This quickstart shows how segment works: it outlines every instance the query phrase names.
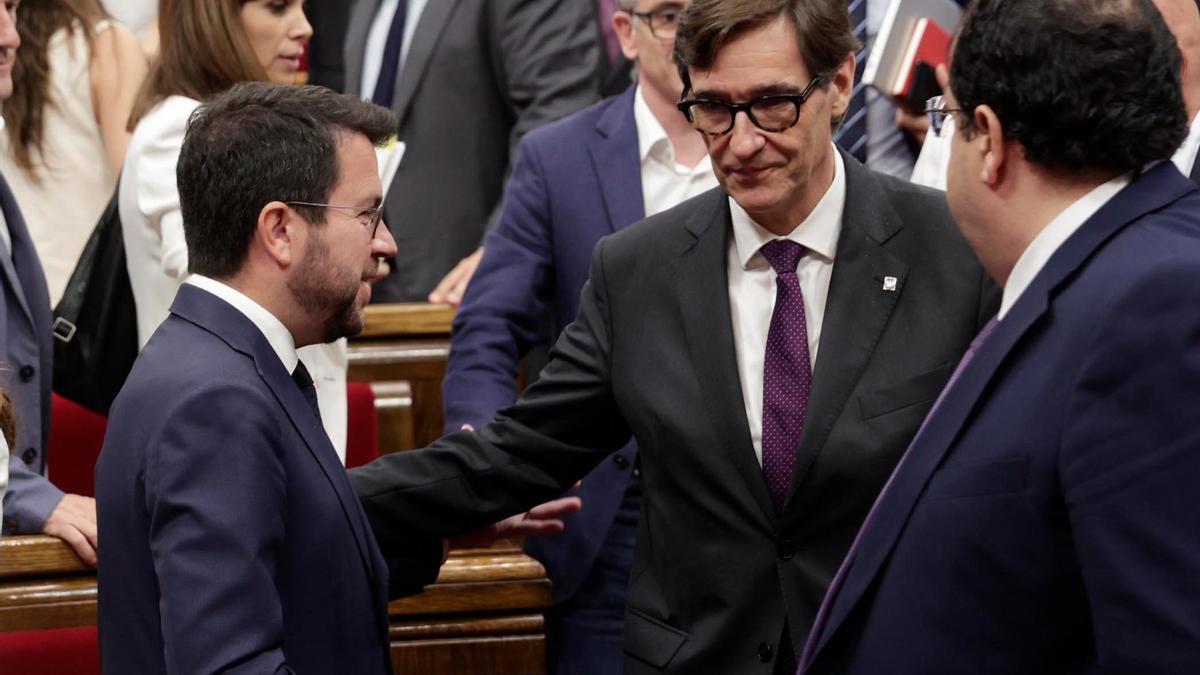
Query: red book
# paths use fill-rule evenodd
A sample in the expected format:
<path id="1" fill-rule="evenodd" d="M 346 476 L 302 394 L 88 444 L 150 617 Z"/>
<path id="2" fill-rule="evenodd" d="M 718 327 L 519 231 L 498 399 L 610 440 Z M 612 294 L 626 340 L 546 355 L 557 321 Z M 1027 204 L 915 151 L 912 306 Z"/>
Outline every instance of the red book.
<path id="1" fill-rule="evenodd" d="M 951 36 L 931 19 L 924 17 L 916 20 L 895 78 L 888 93 L 897 100 L 919 108 L 923 107 L 927 94 L 936 96 L 936 83 L 931 80 L 934 67 L 948 62 Z M 930 84 L 935 93 L 929 93 Z M 925 72 L 920 78 L 921 70 Z"/>

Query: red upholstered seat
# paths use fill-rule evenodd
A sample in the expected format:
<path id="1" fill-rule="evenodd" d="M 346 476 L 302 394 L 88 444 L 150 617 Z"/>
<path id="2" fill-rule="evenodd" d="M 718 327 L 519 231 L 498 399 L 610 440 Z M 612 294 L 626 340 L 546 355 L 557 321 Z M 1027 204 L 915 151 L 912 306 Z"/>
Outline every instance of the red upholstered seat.
<path id="1" fill-rule="evenodd" d="M 94 496 L 94 468 L 102 447 L 106 426 L 106 417 L 83 407 L 56 394 L 52 394 L 51 428 L 49 438 L 48 461 L 48 474 L 51 482 L 67 493 Z"/>
<path id="2" fill-rule="evenodd" d="M 350 468 L 368 463 L 378 456 L 378 423 L 375 406 L 375 398 L 369 382 L 347 382 L 347 405 L 348 409 L 347 420 L 347 439 L 346 466 Z"/>
<path id="3" fill-rule="evenodd" d="M 6 675 L 98 675 L 100 671 L 96 626 L 82 627 L 32 631 L 0 632 L 0 670 Z"/>

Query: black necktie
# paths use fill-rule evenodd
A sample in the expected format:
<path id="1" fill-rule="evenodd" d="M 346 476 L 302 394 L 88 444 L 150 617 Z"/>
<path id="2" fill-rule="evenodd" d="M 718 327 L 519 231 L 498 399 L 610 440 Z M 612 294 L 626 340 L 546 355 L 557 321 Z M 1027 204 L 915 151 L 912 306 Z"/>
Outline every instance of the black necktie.
<path id="1" fill-rule="evenodd" d="M 1199 186 L 1200 186 L 1200 154 L 1199 152 L 1193 163 L 1190 175 L 1191 180 Z"/>
<path id="2" fill-rule="evenodd" d="M 400 0 L 388 31 L 377 81 L 371 100 L 378 105 L 391 108 L 399 67 L 399 60 L 407 12 L 407 0 Z"/>
<path id="3" fill-rule="evenodd" d="M 318 421 L 321 422 L 321 416 L 315 386 L 313 381 L 307 369 L 303 363 L 298 361 L 295 369 L 292 374 L 292 378 L 309 404 Z"/>

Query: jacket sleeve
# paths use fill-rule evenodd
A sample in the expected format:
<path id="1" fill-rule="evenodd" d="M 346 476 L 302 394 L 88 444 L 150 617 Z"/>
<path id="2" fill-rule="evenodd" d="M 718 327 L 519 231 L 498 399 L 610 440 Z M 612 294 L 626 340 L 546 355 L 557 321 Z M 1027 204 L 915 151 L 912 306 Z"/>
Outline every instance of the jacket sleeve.
<path id="1" fill-rule="evenodd" d="M 1150 274 L 1095 311 L 1099 317 L 1089 347 L 1079 355 L 1080 369 L 1062 375 L 1075 377 L 1058 457 L 1064 500 L 1091 611 L 1098 670 L 1107 673 L 1153 673 L 1200 672 L 1200 611 L 1200 489 L 1200 427 L 1196 423 L 1200 400 L 1200 288 L 1194 282 L 1197 264 L 1183 265 L 1176 259 L 1158 264 Z"/>
<path id="2" fill-rule="evenodd" d="M 276 585 L 285 530 L 286 477 L 282 463 L 278 415 L 258 391 L 229 385 L 207 388 L 185 397 L 167 416 L 148 448 L 145 471 L 145 507 L 150 519 L 150 545 L 160 592 L 161 627 L 168 668 L 172 673 L 291 673 L 283 649 L 283 609 Z"/>
<path id="3" fill-rule="evenodd" d="M 455 316 L 443 392 L 445 432 L 456 432 L 467 422 L 477 429 L 490 420 L 497 410 L 514 402 L 519 363 L 540 335 L 553 290 L 553 247 L 549 198 L 538 147 L 527 138 L 506 189 L 500 221 L 487 236 L 483 258 Z"/>
<path id="4" fill-rule="evenodd" d="M 494 421 L 474 432 L 459 432 L 444 437 L 425 449 L 389 454 L 350 472 L 351 483 L 360 499 L 384 556 L 403 550 L 412 536 L 446 536 L 474 530 L 560 495 L 604 458 L 628 442 L 632 435 L 617 405 L 611 386 L 611 323 L 605 290 L 604 241 L 594 252 L 590 279 L 583 289 L 579 314 L 574 322 L 566 328 L 551 353 L 550 363 L 517 403 L 501 411 Z"/>

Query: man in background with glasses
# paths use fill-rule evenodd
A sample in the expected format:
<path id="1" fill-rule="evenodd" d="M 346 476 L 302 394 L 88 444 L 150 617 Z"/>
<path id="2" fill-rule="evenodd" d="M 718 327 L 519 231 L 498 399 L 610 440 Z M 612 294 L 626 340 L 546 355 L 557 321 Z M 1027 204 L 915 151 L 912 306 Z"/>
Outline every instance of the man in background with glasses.
<path id="1" fill-rule="evenodd" d="M 672 55 L 677 21 L 687 2 L 676 0 L 623 0 L 609 18 L 624 55 L 636 64 L 637 82 L 620 95 L 529 133 L 522 141 L 519 158 L 506 187 L 500 218 L 485 242 L 483 259 L 456 315 L 444 387 L 446 431 L 482 426 L 501 408 L 514 402 L 520 361 L 543 336 L 547 312 L 551 312 L 555 335 L 575 317 L 594 246 L 602 237 L 717 186 L 702 139 L 675 107 L 682 86 Z M 576 491 L 588 508 L 570 517 L 561 536 L 527 540 L 526 550 L 543 563 L 554 586 L 554 606 L 546 615 L 549 672 L 570 675 L 621 674 L 623 616 L 640 504 L 636 446 L 632 442 L 595 468 Z"/>
<path id="2" fill-rule="evenodd" d="M 596 246 L 575 321 L 563 331 L 539 380 L 513 405 L 474 432 L 446 436 L 433 453 L 384 458 L 352 472 L 352 481 L 382 542 L 416 527 L 402 486 L 415 475 L 445 477 L 443 494 L 460 492 L 463 509 L 489 505 L 497 516 L 550 489 L 562 489 L 634 438 L 638 444 L 642 506 L 624 624 L 625 673 L 791 674 L 821 598 L 879 490 L 973 336 L 995 311 L 995 290 L 951 220 L 942 195 L 872 172 L 836 149 L 831 136 L 848 107 L 856 46 L 844 0 L 693 0 L 676 25 L 676 63 L 684 88 L 678 107 L 703 139 L 720 186 L 603 239 Z M 637 167 L 630 160 L 626 186 L 601 187 L 608 210 L 612 191 L 635 193 Z M 452 469 L 472 466 L 465 478 Z"/>
<path id="3" fill-rule="evenodd" d="M 1180 53 L 1167 24 L 1150 0 L 974 0 L 957 32 L 947 90 L 930 126 L 952 117 L 948 204 L 967 240 L 1003 291 L 999 313 L 972 345 L 873 508 L 830 589 L 802 661 L 806 675 L 874 675 L 878 673 L 1200 673 L 1200 442 L 1200 284 L 1200 192 L 1170 159 L 1189 131 L 1180 78 Z"/>

